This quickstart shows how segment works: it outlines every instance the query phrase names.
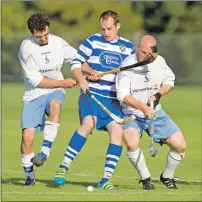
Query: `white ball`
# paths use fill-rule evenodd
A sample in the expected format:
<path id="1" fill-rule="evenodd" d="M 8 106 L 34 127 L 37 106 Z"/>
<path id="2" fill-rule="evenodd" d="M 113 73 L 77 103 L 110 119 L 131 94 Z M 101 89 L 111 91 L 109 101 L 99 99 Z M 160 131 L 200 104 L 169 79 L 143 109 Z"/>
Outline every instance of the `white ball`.
<path id="1" fill-rule="evenodd" d="M 92 186 L 88 186 L 87 189 L 87 191 L 92 192 L 94 189 L 94 187 Z"/>

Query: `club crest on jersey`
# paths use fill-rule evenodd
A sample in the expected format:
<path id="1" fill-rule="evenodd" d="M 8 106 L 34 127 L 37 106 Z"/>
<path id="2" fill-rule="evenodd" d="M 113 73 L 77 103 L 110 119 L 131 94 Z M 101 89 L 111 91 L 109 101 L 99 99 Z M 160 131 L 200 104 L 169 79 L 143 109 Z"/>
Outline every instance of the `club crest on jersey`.
<path id="1" fill-rule="evenodd" d="M 59 69 L 59 65 L 57 63 L 56 65 L 56 71 L 60 70 Z"/>
<path id="2" fill-rule="evenodd" d="M 145 81 L 143 82 L 149 82 L 149 78 L 148 75 L 145 75 Z"/>
<path id="3" fill-rule="evenodd" d="M 151 71 L 146 70 L 148 71 L 142 71 L 141 73 L 144 77 L 145 81 L 144 79 L 144 82 L 149 82 L 150 80 L 148 73 Z"/>
<path id="4" fill-rule="evenodd" d="M 50 61 L 47 56 L 46 54 L 45 57 L 45 62 L 46 64 L 50 63 Z"/>
<path id="5" fill-rule="evenodd" d="M 99 56 L 99 61 L 101 66 L 108 69 L 113 69 L 118 68 L 121 64 L 123 60 L 122 61 L 122 57 L 120 53 L 113 52 L 109 51 L 103 51 Z"/>
<path id="6" fill-rule="evenodd" d="M 126 49 L 127 48 L 123 45 L 122 45 L 118 48 L 122 51 L 120 52 L 124 52 Z"/>
<path id="7" fill-rule="evenodd" d="M 158 84 L 154 84 L 154 90 L 157 90 L 158 88 Z"/>

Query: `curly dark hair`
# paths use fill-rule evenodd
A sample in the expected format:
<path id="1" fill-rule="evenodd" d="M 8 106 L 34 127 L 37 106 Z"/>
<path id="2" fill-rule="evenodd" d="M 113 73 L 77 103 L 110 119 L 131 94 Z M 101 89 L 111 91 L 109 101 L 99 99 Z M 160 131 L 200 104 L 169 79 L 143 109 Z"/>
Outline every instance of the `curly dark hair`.
<path id="1" fill-rule="evenodd" d="M 46 26 L 49 26 L 50 25 L 48 16 L 42 13 L 33 13 L 29 18 L 27 22 L 28 28 L 33 35 L 34 31 L 34 30 L 39 31 L 44 31 Z"/>

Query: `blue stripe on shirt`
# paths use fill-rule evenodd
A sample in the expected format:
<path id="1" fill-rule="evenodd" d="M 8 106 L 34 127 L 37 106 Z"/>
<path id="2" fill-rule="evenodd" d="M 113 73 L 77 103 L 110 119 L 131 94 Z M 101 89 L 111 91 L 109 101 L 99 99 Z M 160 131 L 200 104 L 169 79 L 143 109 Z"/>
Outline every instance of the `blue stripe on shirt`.
<path id="1" fill-rule="evenodd" d="M 135 52 L 136 52 L 134 48 L 133 49 L 131 52 L 131 54 L 135 54 Z"/>
<path id="2" fill-rule="evenodd" d="M 84 40 L 86 41 L 83 41 L 82 45 L 92 50 L 93 48 L 91 44 L 90 44 L 88 40 Z"/>
<path id="3" fill-rule="evenodd" d="M 78 54 L 86 60 L 88 59 L 88 57 L 84 52 L 79 49 L 77 52 L 77 54 Z"/>
<path id="4" fill-rule="evenodd" d="M 116 97 L 116 92 L 108 90 L 101 90 L 96 88 L 90 87 L 89 86 L 89 90 L 95 93 L 103 95 L 103 96 L 116 98 L 117 96 Z"/>
<path id="5" fill-rule="evenodd" d="M 100 79 L 95 81 L 89 81 L 92 83 L 97 83 L 101 85 L 106 85 L 111 86 L 115 85 L 115 82 L 113 81 L 108 81 Z"/>

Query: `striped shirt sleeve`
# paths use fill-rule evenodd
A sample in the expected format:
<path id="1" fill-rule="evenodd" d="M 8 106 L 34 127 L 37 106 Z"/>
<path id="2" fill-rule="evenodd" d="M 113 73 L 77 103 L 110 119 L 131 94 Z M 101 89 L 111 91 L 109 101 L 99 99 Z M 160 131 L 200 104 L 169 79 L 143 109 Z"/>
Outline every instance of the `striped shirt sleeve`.
<path id="1" fill-rule="evenodd" d="M 80 46 L 77 52 L 75 60 L 74 58 L 71 64 L 71 70 L 75 69 L 76 68 L 81 68 L 82 64 L 86 62 L 89 58 L 91 56 L 93 47 L 92 48 L 91 41 L 88 39 L 84 41 Z"/>

